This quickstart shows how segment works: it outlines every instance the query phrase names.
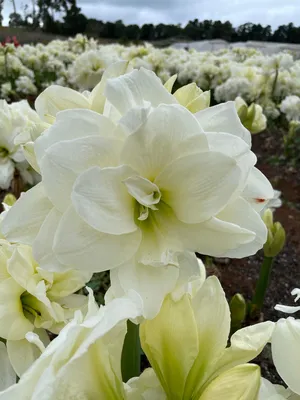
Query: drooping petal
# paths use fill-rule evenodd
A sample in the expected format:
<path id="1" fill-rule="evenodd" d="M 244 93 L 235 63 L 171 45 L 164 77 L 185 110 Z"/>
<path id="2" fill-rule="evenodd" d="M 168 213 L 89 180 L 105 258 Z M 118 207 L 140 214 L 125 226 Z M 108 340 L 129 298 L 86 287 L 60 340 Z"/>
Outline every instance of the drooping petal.
<path id="1" fill-rule="evenodd" d="M 66 265 L 70 268 L 82 269 L 93 272 L 100 272 L 117 266 L 129 260 L 136 252 L 139 246 L 141 239 L 141 235 L 140 230 L 136 230 L 135 232 L 121 235 L 113 235 L 102 233 L 92 228 L 83 220 L 79 216 L 71 206 L 64 214 L 59 224 L 54 241 L 53 251 L 61 263 Z"/>
<path id="2" fill-rule="evenodd" d="M 144 308 L 143 312 L 143 316 L 148 319 L 154 318 L 157 314 L 166 295 L 172 291 L 175 286 L 178 276 L 179 271 L 177 266 L 171 265 L 167 265 L 163 267 L 157 267 L 149 266 L 139 263 L 134 259 L 132 259 L 111 271 L 111 283 L 112 291 L 115 297 L 119 297 L 131 290 L 135 291 L 139 294 L 143 301 Z M 124 292 L 118 292 L 121 287 Z"/>
<path id="3" fill-rule="evenodd" d="M 48 122 L 48 117 L 55 117 L 58 112 L 69 109 L 89 109 L 90 107 L 89 101 L 81 94 L 79 92 L 69 88 L 56 85 L 51 85 L 42 92 L 37 98 L 35 102 L 35 108 L 41 119 Z"/>
<path id="4" fill-rule="evenodd" d="M 50 202 L 45 193 L 44 188 L 42 183 L 40 183 L 22 195 L 6 215 L 1 225 L 2 232 L 7 239 L 12 242 L 19 242 L 25 244 L 31 244 L 37 235 L 44 220 L 53 207 L 52 203 Z"/>
<path id="5" fill-rule="evenodd" d="M 78 175 L 91 167 L 96 166 L 108 167 L 117 165 L 118 158 L 122 143 L 121 141 L 116 139 L 97 136 L 89 136 L 83 138 L 56 143 L 46 150 L 45 154 L 40 163 L 45 191 L 52 202 L 62 213 L 70 205 L 70 198 L 73 185 Z"/>
<path id="6" fill-rule="evenodd" d="M 0 391 L 3 391 L 12 385 L 16 383 L 16 375 L 13 369 L 9 360 L 6 347 L 4 343 L 0 341 Z"/>
<path id="7" fill-rule="evenodd" d="M 223 211 L 217 215 L 217 218 L 223 221 L 234 224 L 255 234 L 253 240 L 247 243 L 243 244 L 236 248 L 228 251 L 223 254 L 224 257 L 241 258 L 256 254 L 256 252 L 262 248 L 267 239 L 267 229 L 259 214 L 252 208 L 248 202 L 241 197 L 239 197 L 233 202 L 227 205 Z"/>
<path id="8" fill-rule="evenodd" d="M 273 333 L 271 342 L 272 350 L 272 355 L 273 361 L 278 373 L 291 390 L 300 396 L 299 366 L 300 364 L 300 320 L 296 320 L 291 317 L 285 319 L 281 319 L 277 322 Z"/>
<path id="9" fill-rule="evenodd" d="M 136 231 L 137 227 L 134 221 L 134 217 L 135 199 L 129 194 L 124 182 L 126 179 L 137 174 L 129 167 L 125 165 L 113 168 L 105 168 L 93 167 L 79 175 L 74 185 L 72 193 L 72 203 L 79 216 L 89 225 L 100 232 L 117 235 L 124 234 Z"/>
<path id="10" fill-rule="evenodd" d="M 134 70 L 128 74 L 112 79 L 108 79 L 105 90 L 105 94 L 110 103 L 123 115 L 132 108 L 137 107 L 143 107 L 146 102 L 150 102 L 153 107 L 156 107 L 160 104 L 172 104 L 177 103 L 175 99 L 162 84 L 159 78 L 151 71 L 142 68 L 139 70 Z"/>
<path id="11" fill-rule="evenodd" d="M 174 160 L 187 154 L 204 151 L 208 149 L 206 136 L 203 134 L 199 124 L 194 116 L 187 110 L 183 107 L 178 105 L 161 105 L 153 110 L 143 124 L 133 133 L 128 137 L 124 145 L 121 157 L 122 162 L 129 165 L 145 178 L 153 180 L 165 166 Z M 194 140 L 191 145 L 190 139 Z"/>
<path id="12" fill-rule="evenodd" d="M 243 126 L 238 116 L 235 106 L 234 102 L 230 101 L 211 107 L 205 109 L 195 114 L 196 117 L 200 123 L 201 126 L 205 132 L 224 132 L 232 134 L 237 136 L 244 140 L 248 145 L 251 145 L 251 135 L 249 131 Z"/>
<path id="13" fill-rule="evenodd" d="M 179 220 L 186 223 L 197 223 L 205 221 L 214 216 L 223 209 L 239 186 L 239 182 L 241 171 L 234 159 L 228 157 L 220 153 L 214 152 L 203 152 L 203 153 L 186 156 L 179 159 L 168 165 L 154 181 L 160 189 L 162 194 L 162 200 L 171 207 Z"/>
<path id="14" fill-rule="evenodd" d="M 246 199 L 257 212 L 261 211 L 267 204 L 268 201 L 274 197 L 274 191 L 269 181 L 257 168 L 253 168 L 251 171 L 247 181 L 247 184 L 242 194 L 241 193 L 242 197 Z"/>

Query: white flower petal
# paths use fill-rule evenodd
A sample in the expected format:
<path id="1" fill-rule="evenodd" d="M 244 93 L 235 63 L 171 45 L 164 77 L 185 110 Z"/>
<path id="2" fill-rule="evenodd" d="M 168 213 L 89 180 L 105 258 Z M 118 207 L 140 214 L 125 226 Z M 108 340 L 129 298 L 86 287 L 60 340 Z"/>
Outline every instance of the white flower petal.
<path id="1" fill-rule="evenodd" d="M 26 244 L 31 244 L 37 235 L 44 220 L 53 207 L 52 203 L 48 199 L 45 194 L 44 188 L 42 182 L 22 195 L 14 205 L 10 209 L 6 215 L 1 225 L 1 231 L 8 240 L 12 242 L 20 242 Z"/>
<path id="2" fill-rule="evenodd" d="M 241 258 L 256 254 L 256 252 L 262 248 L 267 239 L 267 229 L 259 214 L 252 208 L 248 202 L 241 197 L 240 197 L 226 206 L 224 210 L 216 216 L 217 218 L 223 221 L 230 223 L 235 224 L 243 229 L 247 230 L 255 235 L 252 241 L 245 244 L 243 244 L 236 248 L 228 251 L 223 254 L 224 257 Z"/>
<path id="3" fill-rule="evenodd" d="M 280 319 L 276 324 L 272 337 L 271 345 L 272 347 L 272 356 L 274 364 L 280 376 L 291 390 L 300 396 L 299 366 L 300 364 L 300 320 L 296 320 L 291 317 L 285 319 Z"/>
<path id="4" fill-rule="evenodd" d="M 40 163 L 44 187 L 49 198 L 56 207 L 62 212 L 66 210 L 70 203 L 70 197 L 73 185 L 78 175 L 93 166 L 103 166 L 107 167 L 117 165 L 118 156 L 121 148 L 122 142 L 115 139 L 96 136 L 91 136 L 73 140 L 60 142 L 53 145 L 45 151 L 45 155 L 42 159 Z"/>
<path id="5" fill-rule="evenodd" d="M 221 153 L 213 152 L 205 152 L 203 153 L 186 156 L 176 160 L 165 168 L 155 180 L 155 182 L 160 189 L 162 194 L 162 201 L 166 202 L 173 210 L 179 220 L 188 223 L 198 223 L 209 219 L 217 214 L 228 202 L 238 187 L 241 171 L 234 159 L 227 157 Z"/>
<path id="6" fill-rule="evenodd" d="M 6 347 L 4 343 L 0 341 L 0 391 L 2 391 L 6 389 L 15 383 L 16 383 L 16 375 L 13 369 L 9 360 Z"/>
<path id="7" fill-rule="evenodd" d="M 111 289 L 115 297 L 121 297 L 122 295 L 130 290 L 134 290 L 139 294 L 143 301 L 143 316 L 147 319 L 151 319 L 155 317 L 159 311 L 162 303 L 166 295 L 172 291 L 178 278 L 179 268 L 172 265 L 167 265 L 163 267 L 157 267 L 149 266 L 138 263 L 135 259 L 131 259 L 126 263 L 111 271 Z M 118 287 L 123 289 L 123 293 L 119 293 Z"/>
<path id="8" fill-rule="evenodd" d="M 129 167 L 125 165 L 113 168 L 105 168 L 93 167 L 79 175 L 74 185 L 72 195 L 72 202 L 75 209 L 83 220 L 92 227 L 100 232 L 111 234 L 124 234 L 136 231 L 137 227 L 134 221 L 134 216 L 135 200 L 128 192 L 127 188 L 123 182 L 128 178 L 137 174 Z"/>
<path id="9" fill-rule="evenodd" d="M 61 264 L 55 255 L 53 251 L 53 245 L 54 237 L 62 215 L 59 211 L 53 208 L 47 216 L 42 224 L 38 234 L 35 239 L 33 243 L 33 254 L 40 267 L 49 270 L 49 269 L 61 271 L 67 268 Z"/>
<path id="10" fill-rule="evenodd" d="M 134 107 L 143 107 L 146 101 L 151 103 L 152 106 L 156 107 L 160 104 L 172 104 L 176 103 L 175 98 L 165 89 L 160 80 L 156 75 L 156 74 L 151 71 L 142 68 L 139 70 L 134 70 L 128 74 L 112 79 L 107 79 L 107 85 L 105 90 L 105 94 L 110 103 L 122 114 L 124 114 Z"/>
<path id="11" fill-rule="evenodd" d="M 81 94 L 75 90 L 57 85 L 51 85 L 42 92 L 37 98 L 35 102 L 35 108 L 41 119 L 48 121 L 48 116 L 55 117 L 58 112 L 69 109 L 79 109 L 81 108 L 86 109 L 90 108 L 89 101 Z"/>
<path id="12" fill-rule="evenodd" d="M 196 117 L 200 123 L 201 126 L 205 132 L 224 132 L 232 134 L 237 136 L 244 140 L 250 147 L 251 143 L 251 135 L 249 131 L 243 126 L 239 118 L 235 106 L 235 102 L 230 101 L 211 107 L 205 109 L 195 114 Z"/>
<path id="13" fill-rule="evenodd" d="M 59 224 L 55 237 L 53 250 L 60 262 L 72 268 L 81 269 L 93 272 L 100 272 L 117 266 L 127 261 L 134 255 L 138 248 L 141 240 L 141 236 L 140 229 L 128 234 L 118 235 L 111 235 L 102 233 L 92 228 L 83 221 L 71 206 L 64 214 Z"/>
<path id="14" fill-rule="evenodd" d="M 273 199 L 274 195 L 274 191 L 271 184 L 268 180 L 257 168 L 253 168 L 251 171 L 247 181 L 247 184 L 242 194 L 241 194 L 251 205 L 257 212 L 261 211 L 267 204 L 269 200 Z"/>
<path id="15" fill-rule="evenodd" d="M 54 144 L 61 141 L 78 139 L 89 136 L 112 137 L 112 133 L 115 127 L 113 123 L 107 118 L 93 111 L 84 109 L 75 109 L 71 110 L 66 110 L 58 113 L 55 123 L 41 136 L 35 141 L 35 153 L 39 164 L 47 149 Z"/>
<path id="16" fill-rule="evenodd" d="M 208 149 L 207 139 L 203 133 L 199 124 L 193 115 L 183 107 L 178 105 L 161 105 L 150 113 L 146 121 L 139 127 L 137 131 L 129 135 L 125 143 L 121 158 L 122 162 L 131 166 L 145 178 L 153 180 L 165 166 L 174 160 L 187 154 L 204 151 Z"/>
<path id="17" fill-rule="evenodd" d="M 12 160 L 8 159 L 7 160 L 5 163 L 0 163 L 0 188 L 4 189 L 8 189 L 14 176 L 15 166 Z"/>

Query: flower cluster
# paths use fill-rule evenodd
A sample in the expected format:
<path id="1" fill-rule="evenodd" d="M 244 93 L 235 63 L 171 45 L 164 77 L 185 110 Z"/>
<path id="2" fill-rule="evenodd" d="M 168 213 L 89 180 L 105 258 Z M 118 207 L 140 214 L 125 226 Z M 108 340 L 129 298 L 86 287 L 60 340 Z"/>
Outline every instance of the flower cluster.
<path id="1" fill-rule="evenodd" d="M 167 78 L 165 85 L 156 74 L 143 66 L 136 70 L 128 61 L 112 60 L 105 49 L 99 60 L 95 41 L 80 36 L 66 43 L 78 57 L 71 66 L 80 78 L 76 84 L 92 91 L 81 92 L 54 84 L 37 96 L 34 112 L 26 103 L 3 104 L 3 158 L 10 168 L 18 168 L 19 153 L 40 178 L 40 182 L 26 192 L 11 206 L 6 205 L 1 217 L 0 268 L 0 339 L 0 400 L 57 400 L 61 399 L 166 400 L 256 400 L 300 395 L 297 371 L 299 356 L 298 321 L 293 319 L 261 323 L 240 329 L 231 335 L 230 309 L 219 281 L 215 276 L 207 278 L 204 264 L 196 258 L 195 252 L 211 256 L 239 258 L 255 254 L 269 240 L 276 239 L 277 225 L 267 226 L 260 215 L 268 204 L 273 205 L 276 195 L 268 179 L 255 167 L 256 157 L 251 150 L 251 133 L 262 129 L 266 122 L 260 106 L 246 103 L 241 99 L 210 107 L 210 94 L 204 80 L 202 89 L 194 82 L 187 82 L 175 91 L 181 71 L 162 69 L 151 48 L 126 49 L 128 59 L 144 58 Z M 286 392 L 261 379 L 260 367 L 250 363 L 271 340 L 275 366 L 289 387 Z M 76 292 L 86 284 L 94 273 L 110 270 L 111 285 L 105 296 L 105 305 L 98 308 L 90 288 L 88 297 Z M 132 358 L 141 355 L 136 343 L 138 338 L 150 365 L 141 375 L 139 370 L 131 374 Z M 278 57 L 275 68 L 287 68 L 287 61 Z M 205 79 L 214 85 L 217 79 L 206 71 Z M 81 74 L 82 64 L 87 66 L 88 75 Z M 175 54 L 169 49 L 164 52 L 170 59 Z M 291 367 L 285 367 L 286 355 L 291 361 Z M 126 50 L 118 45 L 118 55 Z M 289 307 L 281 307 L 281 311 L 290 311 Z M 237 52 L 236 59 L 243 56 Z"/>

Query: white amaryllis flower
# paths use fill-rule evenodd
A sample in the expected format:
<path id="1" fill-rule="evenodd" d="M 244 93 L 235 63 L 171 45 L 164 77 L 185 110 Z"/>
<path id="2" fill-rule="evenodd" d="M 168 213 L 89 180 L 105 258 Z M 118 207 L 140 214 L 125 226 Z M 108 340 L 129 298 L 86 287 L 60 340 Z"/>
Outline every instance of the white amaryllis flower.
<path id="1" fill-rule="evenodd" d="M 3 189 L 8 189 L 12 180 L 16 169 L 18 170 L 24 182 L 32 185 L 40 180 L 37 175 L 30 167 L 30 166 L 26 160 L 20 143 L 16 142 L 16 138 L 20 135 L 26 135 L 26 132 L 29 131 L 32 124 L 36 124 L 40 121 L 38 116 L 35 111 L 31 109 L 27 101 L 23 101 L 9 105 L 4 100 L 0 100 L 0 187 Z"/>
<path id="2" fill-rule="evenodd" d="M 271 184 L 254 166 L 256 158 L 250 149 L 251 134 L 242 126 L 232 103 L 209 108 L 194 114 L 178 104 L 176 98 L 167 91 L 154 73 L 145 70 L 136 71 L 108 81 L 105 92 L 107 100 L 103 115 L 84 109 L 68 110 L 58 113 L 55 123 L 35 142 L 35 151 L 43 182 L 23 195 L 7 214 L 2 225 L 2 231 L 9 240 L 32 244 L 35 257 L 43 268 L 54 270 L 73 267 L 94 272 L 117 268 L 120 281 L 128 280 L 124 285 L 128 289 L 129 276 L 139 276 L 140 294 L 151 276 L 154 287 L 159 280 L 167 282 L 176 280 L 178 264 L 177 252 L 188 250 L 216 256 L 244 257 L 257 252 L 266 240 L 267 231 L 258 212 L 273 195 Z M 165 294 L 171 290 L 167 285 L 163 285 Z"/>
<path id="3" fill-rule="evenodd" d="M 38 359 L 21 378 L 19 382 L 0 393 L 0 400 L 11 400 L 15 399 L 36 400 L 43 398 L 43 400 L 78 399 L 84 400 L 97 399 L 127 400 L 126 391 L 123 384 L 121 374 L 121 356 L 124 338 L 126 333 L 126 322 L 128 318 L 133 319 L 139 317 L 141 309 L 137 298 L 116 299 L 108 305 L 99 309 L 92 296 L 90 295 L 88 312 L 85 319 L 80 311 L 76 313 L 74 318 L 49 345 Z"/>
<path id="4" fill-rule="evenodd" d="M 178 299 L 170 295 L 166 297 L 159 313 L 154 319 L 142 322 L 140 326 L 141 345 L 161 384 L 166 394 L 168 399 L 176 400 L 187 399 L 204 400 L 211 399 L 256 399 L 260 384 L 260 375 L 258 366 L 246 364 L 260 353 L 272 334 L 274 322 L 266 322 L 241 329 L 231 337 L 230 346 L 227 347 L 230 328 L 230 310 L 223 291 L 217 278 L 211 276 L 193 294 L 185 293 Z"/>
<path id="5" fill-rule="evenodd" d="M 21 376 L 25 371 L 40 354 L 37 347 L 32 345 L 25 337 L 28 331 L 33 331 L 39 335 L 45 346 L 50 342 L 45 329 L 58 333 L 63 326 L 72 318 L 75 311 L 86 306 L 86 296 L 75 294 L 90 278 L 90 274 L 72 270 L 61 273 L 52 273 L 41 269 L 33 258 L 31 248 L 23 245 L 13 246 L 1 240 L 0 255 L 0 337 L 6 340 L 8 354 L 11 362 L 17 374 Z"/>

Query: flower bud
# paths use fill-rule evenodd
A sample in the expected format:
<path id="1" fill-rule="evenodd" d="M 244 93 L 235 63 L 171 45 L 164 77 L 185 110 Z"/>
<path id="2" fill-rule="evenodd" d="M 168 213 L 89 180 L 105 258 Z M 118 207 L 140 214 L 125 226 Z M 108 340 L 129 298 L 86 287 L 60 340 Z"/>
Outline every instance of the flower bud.
<path id="1" fill-rule="evenodd" d="M 268 208 L 264 214 L 263 219 L 268 229 L 268 235 L 267 240 L 263 248 L 264 250 L 264 255 L 267 257 L 274 257 L 278 255 L 284 246 L 286 238 L 285 230 L 282 225 L 278 222 L 273 223 L 273 215 L 271 210 Z"/>
<path id="2" fill-rule="evenodd" d="M 9 206 L 11 206 L 15 203 L 17 199 L 16 198 L 12 193 L 8 193 L 4 198 L 3 203 L 4 203 Z"/>
<path id="3" fill-rule="evenodd" d="M 242 324 L 245 319 L 246 313 L 246 302 L 242 294 L 238 293 L 236 293 L 232 298 L 229 305 L 231 314 L 231 325 L 232 331 L 235 331 L 240 328 Z"/>

